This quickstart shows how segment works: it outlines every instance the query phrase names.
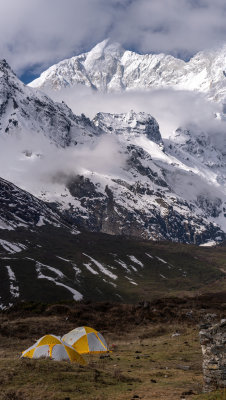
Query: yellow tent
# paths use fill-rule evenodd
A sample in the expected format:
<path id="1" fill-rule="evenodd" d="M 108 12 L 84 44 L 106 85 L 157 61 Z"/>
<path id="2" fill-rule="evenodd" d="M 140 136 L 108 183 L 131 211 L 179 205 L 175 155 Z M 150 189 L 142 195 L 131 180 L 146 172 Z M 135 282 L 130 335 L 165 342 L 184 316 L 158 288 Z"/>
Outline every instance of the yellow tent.
<path id="1" fill-rule="evenodd" d="M 86 361 L 74 348 L 64 342 L 58 337 L 54 335 L 45 335 L 38 340 L 35 344 L 23 352 L 21 357 L 33 358 L 37 359 L 38 358 L 50 358 L 58 361 L 65 360 L 69 360 L 72 362 L 76 362 L 82 365 L 86 365 Z"/>
<path id="2" fill-rule="evenodd" d="M 67 343 L 67 344 L 72 346 L 78 353 L 82 354 L 93 353 L 97 353 L 108 352 L 109 350 L 108 346 L 103 336 L 98 332 L 92 328 L 84 326 L 85 327 L 79 327 L 73 330 L 66 334 L 62 337 L 62 341 Z"/>

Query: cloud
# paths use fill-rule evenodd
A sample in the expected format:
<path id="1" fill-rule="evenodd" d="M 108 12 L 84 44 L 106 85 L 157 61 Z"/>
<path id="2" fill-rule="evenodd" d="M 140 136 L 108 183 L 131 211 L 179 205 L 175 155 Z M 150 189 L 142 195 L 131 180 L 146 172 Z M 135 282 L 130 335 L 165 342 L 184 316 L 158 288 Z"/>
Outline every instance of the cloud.
<path id="1" fill-rule="evenodd" d="M 19 75 L 29 70 L 38 73 L 54 63 L 72 55 L 88 50 L 98 42 L 108 37 L 118 41 L 126 48 L 135 50 L 139 52 L 164 52 L 178 55 L 185 58 L 204 48 L 216 46 L 225 41 L 226 35 L 225 21 L 226 7 L 224 0 L 163 0 L 71 0 L 64 1 L 60 0 L 1 0 L 0 5 L 0 58 L 6 58 Z"/>
<path id="2" fill-rule="evenodd" d="M 74 53 L 78 53 L 83 49 L 93 45 L 104 37 L 112 21 L 112 16 L 105 7 L 103 0 L 80 0 L 76 1 L 72 0 L 65 2 L 61 0 L 20 0 L 18 3 L 13 0 L 6 1 L 2 0 L 0 4 L 0 56 L 7 59 L 17 73 L 21 73 L 25 69 L 34 66 L 41 70 L 51 63 Z"/>
<path id="3" fill-rule="evenodd" d="M 51 143 L 47 138 L 39 133 L 24 132 L 17 135 L 5 136 L 0 136 L 0 165 L 1 177 L 38 196 L 43 191 L 49 190 L 55 192 L 58 183 L 61 187 L 67 183 L 68 179 L 77 175 L 85 175 L 94 172 L 101 175 L 116 176 L 120 173 L 121 169 L 126 163 L 126 155 L 122 154 L 119 144 L 115 136 L 111 136 L 97 137 L 95 143 L 66 148 L 60 148 Z"/>
<path id="4" fill-rule="evenodd" d="M 93 91 L 89 88 L 84 86 L 79 85 L 74 87 L 49 92 L 49 94 L 54 100 L 59 101 L 64 100 L 76 115 L 83 113 L 92 118 L 99 112 L 120 113 L 126 113 L 132 109 L 137 112 L 145 112 L 150 114 L 155 117 L 159 124 L 161 133 L 164 138 L 168 138 L 178 127 L 188 128 L 192 126 L 196 126 L 196 130 L 204 131 L 212 135 L 218 135 L 220 132 L 225 133 L 225 122 L 215 118 L 216 114 L 221 112 L 221 105 L 214 102 L 207 101 L 203 95 L 194 92 L 169 89 L 161 89 L 146 91 L 127 91 L 119 93 L 102 93 Z"/>
<path id="5" fill-rule="evenodd" d="M 175 55 L 190 56 L 200 50 L 216 46 L 225 41 L 226 37 L 225 21 L 226 9 L 224 0 L 217 0 L 213 2 L 209 0 L 165 0 L 161 1 L 157 0 L 142 0 L 132 2 L 128 8 L 123 20 L 114 26 L 113 31 L 116 38 L 122 38 L 125 45 L 129 47 L 134 47 L 143 52 L 150 52 L 150 51 L 171 53 Z"/>

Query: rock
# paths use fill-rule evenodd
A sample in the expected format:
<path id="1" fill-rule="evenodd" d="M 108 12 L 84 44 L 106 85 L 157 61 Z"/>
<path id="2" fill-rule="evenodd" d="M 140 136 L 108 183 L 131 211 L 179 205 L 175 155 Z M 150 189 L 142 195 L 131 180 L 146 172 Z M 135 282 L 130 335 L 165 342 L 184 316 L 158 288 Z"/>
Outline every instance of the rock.
<path id="1" fill-rule="evenodd" d="M 203 364 L 204 386 L 204 391 L 207 392 L 215 390 L 221 388 L 225 388 L 226 382 L 226 345 L 225 347 L 226 339 L 226 321 L 222 319 L 220 323 L 209 326 L 202 325 L 199 333 L 203 356 Z"/>
<path id="2" fill-rule="evenodd" d="M 196 394 L 192 391 L 194 390 L 190 390 L 182 392 L 182 396 L 187 396 Z"/>
<path id="3" fill-rule="evenodd" d="M 191 369 L 191 367 L 187 365 L 177 365 L 177 367 L 175 368 L 186 371 Z"/>
<path id="4" fill-rule="evenodd" d="M 172 337 L 176 337 L 182 335 L 180 333 L 176 331 L 176 332 L 171 335 Z"/>

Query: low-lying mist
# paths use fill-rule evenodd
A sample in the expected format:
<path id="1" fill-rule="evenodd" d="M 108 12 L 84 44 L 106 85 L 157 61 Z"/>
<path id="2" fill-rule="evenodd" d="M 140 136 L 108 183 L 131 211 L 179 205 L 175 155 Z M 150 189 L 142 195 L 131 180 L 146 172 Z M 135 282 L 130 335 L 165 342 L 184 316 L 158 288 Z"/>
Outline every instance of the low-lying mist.
<path id="1" fill-rule="evenodd" d="M 167 138 L 179 127 L 187 128 L 191 125 L 209 134 L 214 134 L 225 131 L 225 123 L 216 118 L 216 115 L 222 111 L 222 107 L 219 103 L 208 101 L 204 95 L 195 92 L 166 89 L 139 91 L 132 90 L 118 93 L 104 93 L 96 92 L 89 88 L 78 84 L 77 86 L 63 89 L 59 91 L 48 91 L 48 94 L 56 101 L 65 101 L 76 115 L 83 113 L 92 119 L 98 111 L 113 113 L 126 113 L 132 109 L 137 112 L 146 112 L 155 117 L 159 124 L 161 133 L 163 138 Z"/>
<path id="2" fill-rule="evenodd" d="M 0 176 L 35 194 L 45 191 L 49 185 L 65 184 L 68 179 L 77 175 L 84 175 L 94 172 L 101 175 L 122 176 L 122 169 L 127 163 L 126 156 L 123 152 L 117 135 L 111 134 L 93 138 L 87 144 L 66 148 L 61 148 L 51 143 L 48 138 L 39 133 L 26 131 L 11 135 L 1 135 L 0 140 Z M 64 100 L 77 115 L 83 113 L 92 119 L 97 112 L 126 113 L 132 109 L 137 112 L 144 111 L 155 117 L 160 126 L 160 131 L 163 139 L 172 138 L 175 130 L 179 127 L 191 129 L 194 135 L 199 136 L 200 132 L 204 132 L 211 137 L 211 141 L 222 151 L 226 146 L 226 122 L 216 117 L 221 111 L 221 104 L 207 101 L 203 95 L 192 92 L 170 90 L 136 91 L 128 91 L 121 93 L 115 93 L 105 94 L 93 91 L 89 88 L 80 85 L 76 87 L 55 92 L 51 92 L 51 96 L 58 101 Z"/>
<path id="3" fill-rule="evenodd" d="M 60 148 L 50 142 L 48 138 L 39 133 L 29 132 L 24 132 L 17 135 L 9 136 L 4 136 L 0 138 L 0 176 L 5 179 L 10 181 L 22 188 L 32 192 L 33 194 L 38 193 L 49 185 L 59 183 L 59 184 L 66 183 L 69 178 L 80 174 L 86 174 L 87 171 L 116 176 L 126 162 L 126 156 L 122 153 L 118 142 L 116 136 L 108 136 L 98 137 L 92 146 L 87 145 L 64 148 Z"/>

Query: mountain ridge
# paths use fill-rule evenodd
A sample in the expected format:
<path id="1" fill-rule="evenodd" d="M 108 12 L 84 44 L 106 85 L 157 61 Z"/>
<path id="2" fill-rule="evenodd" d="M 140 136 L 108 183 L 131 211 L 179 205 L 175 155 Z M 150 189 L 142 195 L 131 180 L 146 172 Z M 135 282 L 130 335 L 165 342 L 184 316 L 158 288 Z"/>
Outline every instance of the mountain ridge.
<path id="1" fill-rule="evenodd" d="M 202 290 L 211 286 L 220 287 L 224 277 L 224 246 L 211 249 L 204 249 L 190 244 L 214 245 L 224 242 L 226 235 L 225 147 L 207 132 L 198 129 L 194 123 L 187 127 L 180 127 L 166 140 L 162 138 L 158 122 L 151 114 L 131 111 L 119 114 L 100 112 L 91 120 L 84 115 L 76 116 L 65 103 L 57 103 L 40 91 L 22 84 L 4 60 L 0 64 L 0 137 L 1 163 L 0 194 L 1 203 L 0 218 L 0 309 L 4 309 L 19 301 L 38 301 L 51 302 L 63 300 L 108 300 L 133 302 L 140 298 Z M 23 133 L 26 140 L 22 142 Z M 3 155 L 6 161 L 1 162 Z"/>
<path id="2" fill-rule="evenodd" d="M 31 88 L 25 85 L 19 80 L 6 61 L 2 60 L 0 63 L 0 96 L 1 102 L 0 115 L 1 119 L 0 134 L 12 134 L 23 131 L 46 136 L 54 143 L 61 146 L 65 146 L 75 142 L 75 137 L 77 130 L 83 130 L 85 135 L 86 125 L 89 124 L 89 134 L 91 134 L 92 128 L 90 120 L 87 118 L 75 116 L 71 110 L 64 102 L 60 103 L 55 102 L 46 95 L 37 90 Z"/>
<path id="3" fill-rule="evenodd" d="M 0 115 L 0 135 L 5 144 L 9 138 L 16 138 L 25 128 L 27 132 L 25 149 L 19 150 L 17 156 L 19 160 L 15 168 L 5 170 L 4 178 L 12 181 L 46 202 L 53 203 L 56 208 L 81 229 L 113 234 L 129 235 L 154 240 L 164 239 L 199 244 L 213 240 L 218 241 L 224 239 L 225 219 L 224 215 L 225 201 L 224 175 L 225 167 L 225 157 L 220 151 L 213 153 L 214 167 L 206 162 L 202 165 L 202 155 L 206 146 L 205 140 L 201 141 L 191 130 L 185 134 L 183 129 L 177 132 L 181 140 L 172 139 L 167 142 L 162 139 L 157 121 L 150 114 L 130 112 L 122 114 L 98 113 L 92 121 L 83 115 L 77 116 L 64 104 L 56 103 L 47 96 L 36 89 L 30 88 L 22 84 L 4 61 L 0 81 L 0 96 L 2 103 Z M 34 185 L 30 176 L 19 174 L 21 168 L 26 171 L 32 166 L 39 170 L 44 164 L 48 170 L 43 169 L 44 179 Z M 49 164 L 48 160 L 49 156 L 47 142 L 59 160 L 54 169 L 48 172 Z M 31 139 L 35 133 L 39 141 L 44 136 L 46 141 L 39 152 Z M 212 194 L 213 186 L 217 194 Z"/>
<path id="4" fill-rule="evenodd" d="M 52 66 L 42 73 L 40 77 L 31 82 L 28 86 L 39 88 L 43 90 L 50 89 L 57 90 L 67 87 L 72 87 L 78 83 L 103 92 L 111 92 L 136 89 L 139 90 L 158 88 L 170 88 L 182 90 L 196 91 L 204 94 L 209 99 L 220 102 L 224 100 L 226 92 L 226 77 L 225 66 L 226 44 L 214 50 L 208 50 L 199 52 L 187 62 L 169 55 L 163 53 L 159 54 L 139 54 L 122 48 L 120 44 L 112 42 L 108 39 L 98 44 L 88 52 L 62 61 Z"/>

